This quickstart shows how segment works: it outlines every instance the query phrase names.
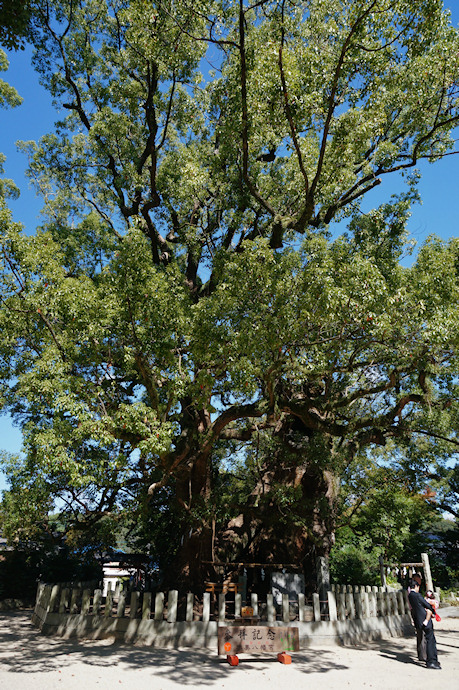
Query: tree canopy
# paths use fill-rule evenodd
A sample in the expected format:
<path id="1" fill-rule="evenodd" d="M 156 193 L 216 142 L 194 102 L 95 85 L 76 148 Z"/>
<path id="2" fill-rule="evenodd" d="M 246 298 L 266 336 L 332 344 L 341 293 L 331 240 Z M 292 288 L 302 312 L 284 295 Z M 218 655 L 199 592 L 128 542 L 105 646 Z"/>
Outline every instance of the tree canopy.
<path id="1" fill-rule="evenodd" d="M 2 240 L 0 369 L 1 401 L 23 427 L 26 456 L 7 501 L 23 501 L 26 486 L 62 502 L 63 515 L 76 533 L 130 511 L 147 532 L 157 514 L 168 515 L 179 536 L 171 578 L 187 578 L 194 586 L 217 561 L 239 559 L 304 564 L 310 556 L 330 553 L 340 508 L 340 486 L 373 447 L 390 443 L 412 468 L 426 461 L 419 449 L 424 439 L 448 458 L 457 448 L 458 241 L 428 240 L 409 269 L 401 266 L 411 202 L 416 202 L 417 163 L 453 153 L 452 131 L 458 121 L 459 37 L 437 0 L 194 2 L 36 0 L 33 15 L 34 64 L 61 114 L 53 133 L 23 147 L 30 159 L 30 175 L 44 203 L 44 223 L 32 234 L 25 234 L 3 206 L 0 221 Z M 361 213 L 360 201 L 386 175 L 405 174 L 406 189 L 369 213 Z M 331 240 L 332 224 L 346 219 L 348 232 Z"/>
<path id="2" fill-rule="evenodd" d="M 0 0 L 0 44 L 9 49 L 13 49 L 24 48 L 24 44 L 27 36 L 30 30 L 30 19 L 33 0 L 21 0 L 21 3 L 16 0 Z"/>

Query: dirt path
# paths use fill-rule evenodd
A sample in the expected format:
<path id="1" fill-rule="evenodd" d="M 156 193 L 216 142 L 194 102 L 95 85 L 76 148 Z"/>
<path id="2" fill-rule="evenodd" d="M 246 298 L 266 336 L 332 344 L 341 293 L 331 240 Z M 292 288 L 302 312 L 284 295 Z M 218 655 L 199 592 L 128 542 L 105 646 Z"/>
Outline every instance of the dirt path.
<path id="1" fill-rule="evenodd" d="M 175 690 L 198 687 L 219 690 L 249 690 L 266 687 L 275 690 L 291 690 L 304 688 L 315 690 L 369 689 L 380 690 L 398 690 L 427 687 L 431 690 L 459 690 L 459 618 L 445 618 L 435 626 L 441 671 L 428 670 L 415 660 L 415 638 L 396 638 L 365 644 L 359 647 L 309 649 L 293 655 L 293 664 L 285 666 L 267 657 L 242 657 L 239 667 L 230 667 L 223 658 L 207 651 L 175 650 L 159 650 L 117 644 L 109 641 L 79 642 L 44 637 L 30 625 L 30 612 L 0 613 L 0 690 L 113 690 L 118 687 L 134 690 Z"/>

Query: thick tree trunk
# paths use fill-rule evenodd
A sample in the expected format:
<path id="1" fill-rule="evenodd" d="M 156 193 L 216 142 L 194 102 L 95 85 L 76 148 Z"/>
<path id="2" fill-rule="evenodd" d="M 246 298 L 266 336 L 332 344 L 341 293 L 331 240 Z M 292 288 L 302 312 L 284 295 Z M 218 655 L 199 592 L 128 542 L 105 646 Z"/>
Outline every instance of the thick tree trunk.
<path id="1" fill-rule="evenodd" d="M 310 448 L 306 447 L 294 456 L 283 448 L 260 478 L 252 493 L 250 502 L 235 519 L 231 520 L 220 536 L 219 545 L 223 559 L 237 561 L 270 564 L 280 564 L 300 569 L 304 572 L 308 588 L 314 590 L 316 586 L 316 559 L 321 556 L 328 558 L 335 539 L 336 509 L 338 494 L 338 480 L 330 469 L 323 469 L 323 459 L 319 464 Z"/>
<path id="2" fill-rule="evenodd" d="M 175 497 L 183 514 L 181 543 L 175 558 L 170 568 L 166 574 L 166 582 L 168 586 L 198 593 L 202 593 L 205 581 L 213 578 L 214 572 L 211 563 L 214 558 L 213 547 L 215 527 L 215 523 L 211 508 L 212 502 L 209 454 L 200 454 L 193 464 L 189 472 L 178 477 L 175 484 Z"/>
<path id="3" fill-rule="evenodd" d="M 271 456 L 265 458 L 247 505 L 239 507 L 241 512 L 215 534 L 215 517 L 212 508 L 212 493 L 210 463 L 210 452 L 195 454 L 191 468 L 176 479 L 176 498 L 184 514 L 181 544 L 171 568 L 166 575 L 167 585 L 198 592 L 203 592 L 205 581 L 218 579 L 214 562 L 227 564 L 227 569 L 231 571 L 231 563 L 250 563 L 273 564 L 274 569 L 279 564 L 303 571 L 309 588 L 315 589 L 315 562 L 319 556 L 329 556 L 334 540 L 338 483 L 330 467 L 334 466 L 331 460 L 332 449 L 324 436 L 311 443 L 312 432 L 302 429 L 299 435 L 296 429 L 292 435 L 293 424 L 290 418 L 277 437 L 277 447 Z"/>

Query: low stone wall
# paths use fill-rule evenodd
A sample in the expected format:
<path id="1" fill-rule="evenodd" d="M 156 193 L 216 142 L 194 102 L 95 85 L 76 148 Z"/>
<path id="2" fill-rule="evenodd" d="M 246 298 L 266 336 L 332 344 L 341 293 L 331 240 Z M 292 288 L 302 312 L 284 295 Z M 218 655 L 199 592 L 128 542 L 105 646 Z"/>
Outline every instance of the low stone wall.
<path id="1" fill-rule="evenodd" d="M 178 591 L 169 592 L 166 606 L 164 593 L 156 593 L 152 611 L 152 595 L 148 593 L 109 591 L 104 599 L 100 590 L 61 589 L 60 585 L 44 585 L 40 584 L 32 621 L 44 634 L 61 636 L 65 638 L 96 639 L 112 638 L 123 642 L 166 648 L 193 647 L 217 649 L 217 626 L 231 626 L 240 616 L 240 594 L 230 603 L 224 594 L 220 594 L 213 613 L 209 593 L 203 595 L 199 616 L 193 607 L 194 595 L 187 594 L 184 620 L 178 620 Z M 259 603 L 255 594 L 250 597 L 257 625 L 270 626 L 291 626 L 299 628 L 300 648 L 333 644 L 351 644 L 369 639 L 414 634 L 404 593 L 381 592 L 373 597 L 366 596 L 373 593 L 349 593 L 349 597 L 337 601 L 333 592 L 329 592 L 328 602 L 319 602 L 316 596 L 311 607 L 307 605 L 302 594 L 294 603 L 284 596 L 282 608 L 277 611 L 270 594 L 266 603 Z M 230 618 L 227 610 L 228 606 L 232 607 Z"/>

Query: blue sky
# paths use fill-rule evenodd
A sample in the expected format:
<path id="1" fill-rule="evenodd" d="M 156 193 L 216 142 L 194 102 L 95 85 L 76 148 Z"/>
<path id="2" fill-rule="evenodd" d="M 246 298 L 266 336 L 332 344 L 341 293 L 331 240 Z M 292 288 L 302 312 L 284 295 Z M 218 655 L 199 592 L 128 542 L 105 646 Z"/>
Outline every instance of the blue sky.
<path id="1" fill-rule="evenodd" d="M 13 179 L 21 191 L 20 200 L 9 203 L 15 220 L 23 223 L 29 233 L 39 221 L 41 203 L 29 186 L 29 182 L 25 176 L 27 161 L 24 155 L 17 151 L 15 141 L 36 140 L 53 129 L 53 123 L 63 114 L 53 110 L 48 92 L 38 82 L 38 78 L 30 64 L 31 53 L 28 49 L 22 52 L 9 53 L 10 67 L 6 73 L 1 73 L 0 77 L 15 87 L 23 99 L 23 104 L 16 109 L 0 110 L 0 151 L 6 155 L 5 176 Z M 459 235 L 459 155 L 448 157 L 432 165 L 426 164 L 421 166 L 422 178 L 419 188 L 423 204 L 415 206 L 408 227 L 413 238 L 420 244 L 432 233 L 447 238 Z M 0 449 L 17 454 L 21 447 L 21 435 L 19 430 L 13 426 L 9 417 L 0 415 Z M 387 181 L 365 202 L 374 206 L 403 187 L 399 177 Z M 459 25 L 459 0 L 451 0 L 444 5 L 451 10 L 453 25 Z M 0 472 L 0 491 L 5 488 L 5 481 Z M 459 129 L 456 134 L 459 140 Z"/>

